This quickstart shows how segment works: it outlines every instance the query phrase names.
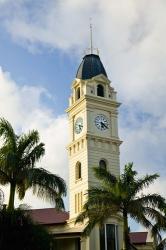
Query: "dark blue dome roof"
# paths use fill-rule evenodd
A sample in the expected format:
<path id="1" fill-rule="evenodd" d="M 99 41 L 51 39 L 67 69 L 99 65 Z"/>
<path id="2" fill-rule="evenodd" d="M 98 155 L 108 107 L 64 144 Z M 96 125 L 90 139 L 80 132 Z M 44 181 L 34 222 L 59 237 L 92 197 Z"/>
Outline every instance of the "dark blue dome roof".
<path id="1" fill-rule="evenodd" d="M 107 78 L 107 75 L 102 63 L 99 56 L 94 54 L 91 54 L 84 56 L 82 61 L 77 71 L 76 78 L 86 80 L 84 79 L 89 79 L 100 74 L 102 74 L 106 76 Z"/>

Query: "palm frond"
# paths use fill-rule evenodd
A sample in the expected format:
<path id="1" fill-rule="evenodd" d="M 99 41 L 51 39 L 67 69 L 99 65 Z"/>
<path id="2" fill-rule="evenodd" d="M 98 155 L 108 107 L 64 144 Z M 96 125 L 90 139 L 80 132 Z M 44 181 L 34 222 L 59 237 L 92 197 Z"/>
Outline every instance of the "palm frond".
<path id="1" fill-rule="evenodd" d="M 0 149 L 0 159 L 4 159 L 10 150 L 11 151 L 12 151 L 8 144 L 4 144 Z"/>
<path id="2" fill-rule="evenodd" d="M 142 206 L 144 206 L 151 207 L 160 209 L 161 211 L 163 210 L 164 212 L 164 209 L 166 206 L 165 200 L 161 195 L 157 194 L 153 193 L 155 194 L 150 194 L 142 195 L 142 196 L 131 201 L 131 206 L 134 206 L 134 203 L 138 205 L 139 202 Z"/>
<path id="3" fill-rule="evenodd" d="M 37 130 L 32 130 L 31 132 L 30 130 L 28 134 L 24 134 L 20 136 L 17 142 L 17 152 L 20 158 L 23 158 L 24 154 L 27 155 L 33 147 L 39 143 L 39 138 L 40 140 L 39 133 Z"/>
<path id="4" fill-rule="evenodd" d="M 151 230 L 151 234 L 154 240 L 156 245 L 160 244 L 158 243 L 161 242 L 162 239 L 160 231 L 161 231 L 161 226 L 157 223 L 154 225 L 153 226 Z"/>
<path id="5" fill-rule="evenodd" d="M 105 183 L 110 184 L 108 185 L 115 184 L 117 182 L 117 178 L 108 171 L 106 169 L 102 168 L 95 167 L 94 169 L 95 175 L 97 178 L 98 179 Z"/>
<path id="6" fill-rule="evenodd" d="M 83 210 L 77 217 L 75 221 L 75 224 L 82 222 L 84 222 L 84 220 L 88 218 L 88 211 L 87 210 Z"/>
<path id="7" fill-rule="evenodd" d="M 140 224 L 142 224 L 145 228 L 150 229 L 152 229 L 153 225 L 149 219 L 148 221 L 148 218 L 144 215 L 143 211 L 142 213 L 138 213 L 140 214 L 136 213 L 130 214 L 131 218 L 133 219 Z"/>
<path id="8" fill-rule="evenodd" d="M 157 224 L 161 226 L 160 227 L 166 228 L 166 216 L 164 216 L 161 212 L 156 209 L 152 207 L 144 207 L 144 213 L 146 217 L 147 215 L 149 219 L 150 218 L 157 223 L 159 223 Z"/>
<path id="9" fill-rule="evenodd" d="M 157 247 L 156 246 L 156 250 L 164 250 L 166 245 L 166 238 L 162 240 L 161 241 Z"/>
<path id="10" fill-rule="evenodd" d="M 133 163 L 129 163 L 125 165 L 124 169 L 124 173 L 122 174 L 121 175 L 121 181 L 124 183 L 129 183 L 127 184 L 133 183 L 133 179 L 134 181 L 136 174 L 137 176 L 137 172 L 134 170 L 133 169 Z"/>
<path id="11" fill-rule="evenodd" d="M 8 121 L 3 118 L 0 118 L 0 137 L 3 137 L 4 141 L 4 144 L 10 145 L 10 147 L 14 150 L 12 151 L 16 151 L 16 146 L 17 136 L 15 134 L 13 129 L 11 125 Z"/>
<path id="12" fill-rule="evenodd" d="M 106 193 L 105 194 L 101 194 L 93 197 L 94 196 L 89 197 L 88 201 L 87 202 L 85 206 L 85 210 L 86 209 L 86 205 L 89 209 L 95 207 L 93 206 L 100 207 L 102 208 L 100 209 L 104 209 L 108 211 L 109 209 L 112 210 L 112 209 L 116 209 L 117 213 L 119 211 L 121 211 L 122 204 L 116 196 L 117 195 L 111 194 L 113 195 Z"/>
<path id="13" fill-rule="evenodd" d="M 131 217 L 136 217 L 134 216 L 138 217 L 140 213 L 141 215 L 143 212 L 143 205 L 137 200 L 133 200 L 135 201 L 130 201 L 128 205 L 127 203 L 127 210 Z"/>
<path id="14" fill-rule="evenodd" d="M 37 185 L 39 184 L 33 184 L 32 187 L 33 194 L 38 195 L 36 196 L 44 200 L 48 201 L 53 204 L 55 205 L 56 209 L 64 210 L 64 205 L 63 200 L 60 193 L 56 192 L 58 191 L 48 186 L 42 185 L 43 184 Z"/>
<path id="15" fill-rule="evenodd" d="M 27 174 L 27 189 L 30 188 L 32 188 L 33 193 L 37 195 L 39 197 L 48 200 L 57 204 L 57 207 L 61 207 L 63 210 L 64 206 L 63 201 L 61 198 L 61 196 L 65 196 L 66 194 L 66 185 L 64 180 L 60 177 L 49 172 L 42 168 L 34 168 L 32 169 L 28 169 Z"/>
<path id="16" fill-rule="evenodd" d="M 33 148 L 33 149 L 30 153 L 26 154 L 22 160 L 20 162 L 19 167 L 22 168 L 28 168 L 26 167 L 31 168 L 31 167 L 33 168 L 36 162 L 40 160 L 43 155 L 45 154 L 45 150 L 44 145 L 45 144 L 41 143 L 39 144 Z"/>
<path id="17" fill-rule="evenodd" d="M 9 183 L 10 179 L 10 178 L 5 172 L 0 169 L 0 184 L 5 185 Z"/>
<path id="18" fill-rule="evenodd" d="M 16 189 L 18 194 L 18 197 L 21 201 L 25 196 L 26 188 L 27 188 L 25 183 L 23 180 L 21 183 L 17 183 Z"/>
<path id="19" fill-rule="evenodd" d="M 55 190 L 59 193 L 65 195 L 66 195 L 66 186 L 65 182 L 62 178 L 57 175 L 51 173 L 42 168 L 36 168 L 28 170 L 28 177 L 27 179 L 29 186 L 34 185 L 41 185 L 47 187 L 49 187 Z"/>
<path id="20" fill-rule="evenodd" d="M 2 147 L 0 149 L 0 183 L 4 185 L 8 183 L 12 185 L 13 183 L 13 189 L 10 194 L 9 201 L 10 207 L 14 208 L 14 197 L 15 191 L 18 192 L 19 199 L 23 199 L 28 188 L 32 188 L 34 193 L 41 197 L 56 203 L 57 207 L 64 208 L 62 197 L 66 195 L 66 185 L 63 179 L 56 175 L 54 175 L 47 171 L 41 168 L 35 169 L 35 163 L 39 161 L 45 152 L 44 144 L 39 142 L 39 133 L 35 130 L 29 131 L 29 133 L 18 136 L 15 134 L 13 129 L 10 123 L 1 117 L 0 122 L 0 137 L 2 137 L 3 141 Z"/>
<path id="21" fill-rule="evenodd" d="M 106 208 L 105 206 L 95 205 L 92 207 L 91 205 L 90 208 L 88 203 L 87 202 L 84 206 L 84 208 L 83 212 L 78 215 L 75 222 L 76 223 L 84 222 L 86 219 L 86 226 L 83 232 L 83 236 L 85 237 L 88 236 L 94 227 L 95 225 L 99 225 L 99 226 L 103 225 L 103 224 L 106 219 L 107 218 L 113 216 L 117 214 L 117 208 L 115 207 L 108 207 Z"/>
<path id="22" fill-rule="evenodd" d="M 61 196 L 60 195 L 56 195 L 58 196 L 55 198 L 55 204 L 56 210 L 65 210 L 65 207 L 64 202 Z"/>
<path id="23" fill-rule="evenodd" d="M 134 186 L 132 195 L 134 196 L 138 193 L 145 188 L 149 187 L 149 185 L 153 183 L 159 176 L 158 174 L 155 174 L 151 175 L 147 175 L 139 179 L 134 182 Z"/>

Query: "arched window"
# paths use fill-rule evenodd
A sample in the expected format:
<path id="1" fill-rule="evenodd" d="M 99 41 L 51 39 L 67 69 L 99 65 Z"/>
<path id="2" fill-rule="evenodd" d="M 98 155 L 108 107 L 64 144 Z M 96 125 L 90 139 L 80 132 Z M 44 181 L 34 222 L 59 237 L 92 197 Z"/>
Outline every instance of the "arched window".
<path id="1" fill-rule="evenodd" d="M 79 162 L 76 163 L 75 176 L 76 180 L 82 179 L 81 178 L 81 163 Z"/>
<path id="2" fill-rule="evenodd" d="M 112 224 L 104 224 L 103 227 L 100 228 L 100 249 L 114 250 L 118 250 L 119 249 L 118 244 L 119 240 L 118 233 L 118 225 Z"/>
<path id="3" fill-rule="evenodd" d="M 106 161 L 102 159 L 101 161 L 100 159 L 99 166 L 101 169 L 105 169 L 106 171 L 107 166 Z"/>
<path id="4" fill-rule="evenodd" d="M 76 100 L 80 99 L 80 88 L 79 86 L 76 90 Z"/>
<path id="5" fill-rule="evenodd" d="M 98 85 L 97 86 L 97 96 L 105 97 L 104 96 L 104 87 L 100 84 Z"/>

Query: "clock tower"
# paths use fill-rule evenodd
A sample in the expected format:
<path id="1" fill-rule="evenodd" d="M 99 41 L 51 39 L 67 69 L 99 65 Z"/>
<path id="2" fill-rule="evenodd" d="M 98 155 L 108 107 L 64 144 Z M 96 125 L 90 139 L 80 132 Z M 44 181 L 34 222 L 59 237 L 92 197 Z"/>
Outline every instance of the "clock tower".
<path id="1" fill-rule="evenodd" d="M 120 104 L 116 99 L 116 92 L 112 86 L 111 81 L 108 79 L 107 74 L 101 61 L 99 56 L 95 54 L 85 55 L 78 69 L 75 79 L 72 84 L 72 93 L 69 102 L 69 106 L 67 110 L 69 122 L 70 138 L 70 142 L 68 146 L 69 162 L 69 191 L 70 213 L 70 222 L 74 221 L 77 216 L 81 211 L 83 205 L 87 198 L 86 193 L 91 186 L 98 185 L 98 180 L 94 177 L 93 167 L 105 168 L 111 172 L 112 174 L 117 176 L 120 174 L 119 149 L 121 142 L 118 135 L 118 108 Z M 93 242 L 89 242 L 89 248 L 85 249 L 96 250 L 100 249 L 98 239 L 94 240 L 94 236 L 92 236 Z M 116 225 L 119 223 L 118 218 L 113 218 L 110 223 Z M 115 250 L 120 249 L 115 246 Z M 98 231 L 97 235 L 97 239 L 99 234 Z"/>

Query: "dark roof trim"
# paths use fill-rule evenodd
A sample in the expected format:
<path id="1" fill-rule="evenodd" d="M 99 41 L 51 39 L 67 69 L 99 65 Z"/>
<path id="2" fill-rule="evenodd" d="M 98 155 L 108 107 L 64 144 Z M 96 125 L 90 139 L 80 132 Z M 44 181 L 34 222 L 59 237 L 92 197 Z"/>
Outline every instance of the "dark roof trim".
<path id="1" fill-rule="evenodd" d="M 53 234 L 56 239 L 65 238 L 73 238 L 71 237 L 76 238 L 77 238 L 81 237 L 81 233 L 76 233 L 70 232 L 72 233 L 69 232 L 67 233 L 62 233 L 58 234 L 57 232 L 57 234 L 55 233 Z"/>

